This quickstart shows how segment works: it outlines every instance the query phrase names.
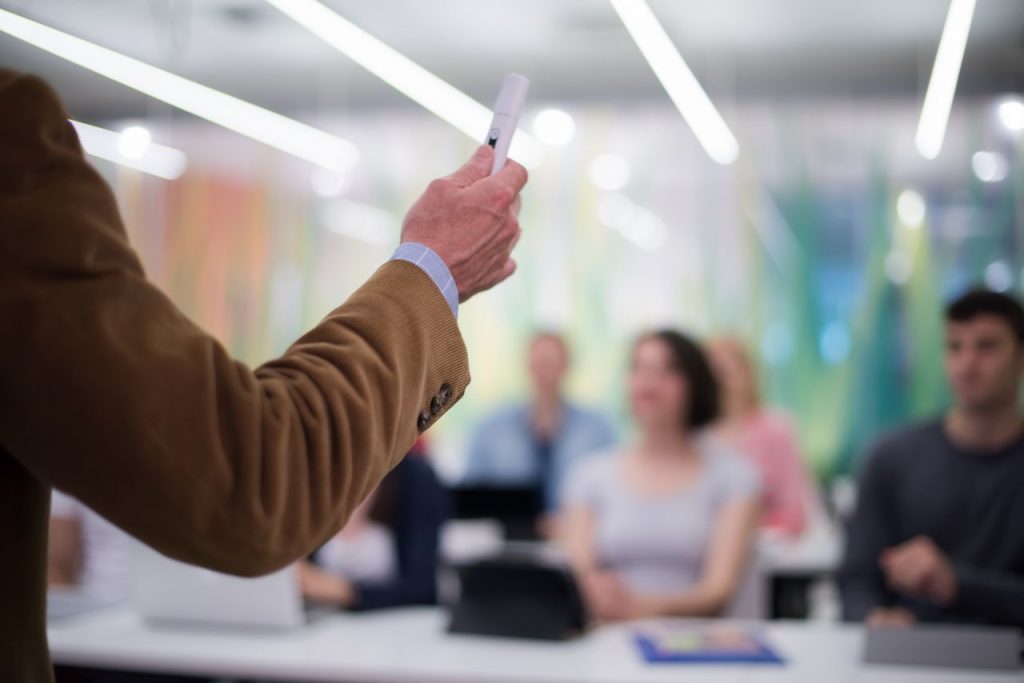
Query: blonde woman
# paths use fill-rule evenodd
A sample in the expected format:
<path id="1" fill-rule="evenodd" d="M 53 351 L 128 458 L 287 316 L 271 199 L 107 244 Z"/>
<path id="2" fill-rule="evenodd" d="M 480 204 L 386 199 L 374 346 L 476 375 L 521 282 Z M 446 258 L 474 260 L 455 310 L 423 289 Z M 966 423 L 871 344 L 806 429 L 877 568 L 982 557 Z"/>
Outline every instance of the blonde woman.
<path id="1" fill-rule="evenodd" d="M 761 527 L 791 538 L 800 535 L 807 527 L 813 492 L 793 428 L 786 416 L 765 408 L 761 400 L 756 371 L 750 356 L 743 344 L 734 338 L 720 337 L 707 342 L 707 350 L 722 396 L 722 411 L 714 427 L 715 435 L 747 457 L 757 470 L 761 479 Z"/>

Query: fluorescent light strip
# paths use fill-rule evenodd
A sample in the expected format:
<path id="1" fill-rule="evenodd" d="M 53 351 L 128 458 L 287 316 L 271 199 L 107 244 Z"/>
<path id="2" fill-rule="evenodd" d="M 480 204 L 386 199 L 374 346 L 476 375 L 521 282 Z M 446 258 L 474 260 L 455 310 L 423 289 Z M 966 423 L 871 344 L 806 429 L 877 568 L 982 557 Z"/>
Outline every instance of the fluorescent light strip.
<path id="1" fill-rule="evenodd" d="M 612 5 L 665 89 L 709 156 L 718 163 L 726 165 L 735 161 L 739 153 L 739 146 L 735 137 L 673 44 L 662 26 L 644 0 L 610 0 Z"/>
<path id="2" fill-rule="evenodd" d="M 272 5 L 331 46 L 397 90 L 475 140 L 483 142 L 493 113 L 486 107 L 322 4 L 315 0 L 266 0 Z M 529 166 L 539 165 L 545 152 L 540 142 L 520 128 L 513 139 L 511 155 Z"/>
<path id="3" fill-rule="evenodd" d="M 183 151 L 150 142 L 142 156 L 134 159 L 126 157 L 119 151 L 120 134 L 107 129 L 72 120 L 72 124 L 76 130 L 85 152 L 93 156 L 108 160 L 118 164 L 136 169 L 171 181 L 181 176 L 187 165 L 187 157 Z"/>
<path id="4" fill-rule="evenodd" d="M 924 101 L 920 120 L 915 140 L 918 151 L 926 159 L 935 159 L 941 150 L 958 80 L 969 31 L 975 8 L 976 0 L 952 0 L 939 44 L 933 69 Z"/>
<path id="5" fill-rule="evenodd" d="M 194 115 L 326 168 L 343 172 L 350 169 L 358 160 L 358 150 L 351 142 L 124 55 L 4 10 L 0 10 L 0 31 Z"/>

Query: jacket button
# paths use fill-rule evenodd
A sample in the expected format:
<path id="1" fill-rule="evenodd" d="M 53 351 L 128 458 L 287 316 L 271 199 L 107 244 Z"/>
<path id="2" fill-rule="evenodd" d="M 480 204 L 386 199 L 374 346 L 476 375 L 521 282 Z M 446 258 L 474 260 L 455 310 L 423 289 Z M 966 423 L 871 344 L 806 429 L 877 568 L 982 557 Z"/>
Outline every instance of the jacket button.
<path id="1" fill-rule="evenodd" d="M 442 403 L 439 396 L 436 396 L 431 399 L 430 410 L 431 414 L 435 416 L 439 413 L 442 407 Z"/>
<path id="2" fill-rule="evenodd" d="M 422 432 L 426 430 L 429 425 L 430 421 L 430 415 L 426 412 L 424 412 L 419 415 L 417 422 L 418 431 Z"/>
<path id="3" fill-rule="evenodd" d="M 447 405 L 451 401 L 452 395 L 452 389 L 450 384 L 446 383 L 441 386 L 440 391 L 440 398 L 443 405 Z"/>

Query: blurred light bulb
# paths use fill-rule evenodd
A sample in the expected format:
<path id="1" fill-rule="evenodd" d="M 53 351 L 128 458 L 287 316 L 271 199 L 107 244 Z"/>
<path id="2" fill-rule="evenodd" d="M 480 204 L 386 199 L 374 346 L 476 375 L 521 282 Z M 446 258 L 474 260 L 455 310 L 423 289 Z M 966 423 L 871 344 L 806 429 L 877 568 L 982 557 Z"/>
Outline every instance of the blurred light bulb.
<path id="1" fill-rule="evenodd" d="M 914 190 L 907 189 L 900 193 L 897 200 L 897 213 L 899 220 L 904 226 L 912 228 L 920 227 L 923 223 L 926 215 L 926 205 L 924 199 L 921 194 Z"/>
<path id="2" fill-rule="evenodd" d="M 1005 261 L 997 261 L 988 265 L 985 271 L 985 284 L 992 290 L 998 292 L 1005 292 L 1009 290 L 1013 283 L 1013 273 L 1011 268 Z"/>
<path id="3" fill-rule="evenodd" d="M 543 110 L 536 115 L 533 122 L 533 129 L 535 134 L 543 143 L 554 146 L 561 146 L 567 144 L 573 139 L 576 127 L 572 116 L 563 110 L 551 108 Z"/>
<path id="4" fill-rule="evenodd" d="M 137 160 L 144 156 L 150 146 L 152 138 L 150 132 L 145 127 L 139 126 L 131 126 L 124 129 L 120 134 L 118 142 L 118 150 L 121 155 L 127 159 Z"/>
<path id="5" fill-rule="evenodd" d="M 985 151 L 979 151 L 972 156 L 972 167 L 976 175 L 981 181 L 991 183 L 1000 181 L 1006 178 L 1008 171 L 1008 163 L 1005 157 L 1001 154 L 997 152 Z"/>
<path id="6" fill-rule="evenodd" d="M 1011 99 L 1000 104 L 998 108 L 998 114 L 1001 121 L 1005 128 L 1012 132 L 1019 132 L 1024 130 L 1024 103 L 1016 99 Z"/>

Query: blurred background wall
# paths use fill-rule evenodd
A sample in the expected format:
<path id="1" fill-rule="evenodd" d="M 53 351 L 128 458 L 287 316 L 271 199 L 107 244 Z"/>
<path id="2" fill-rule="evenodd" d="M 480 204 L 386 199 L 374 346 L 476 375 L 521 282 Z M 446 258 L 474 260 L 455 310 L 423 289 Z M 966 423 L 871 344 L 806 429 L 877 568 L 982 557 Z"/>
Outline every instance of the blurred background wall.
<path id="1" fill-rule="evenodd" d="M 524 126 L 548 144 L 524 197 L 518 273 L 512 281 L 462 307 L 459 318 L 470 347 L 474 384 L 466 400 L 430 435 L 445 468 L 456 473 L 467 433 L 481 413 L 526 391 L 521 359 L 526 339 L 536 329 L 563 330 L 574 348 L 573 395 L 608 409 L 627 430 L 623 380 L 631 339 L 651 327 L 674 326 L 700 334 L 735 333 L 747 340 L 759 360 L 766 398 L 794 414 L 809 462 L 822 478 L 852 470 L 864 443 L 889 426 L 936 413 L 947 401 L 941 370 L 943 301 L 974 283 L 1020 293 L 1024 285 L 1024 172 L 1021 168 L 1024 9 L 1017 0 L 980 0 L 942 153 L 930 162 L 917 155 L 913 144 L 922 98 L 948 3 L 930 1 L 833 3 L 792 0 L 767 5 L 753 1 L 650 3 L 739 139 L 741 157 L 729 167 L 713 163 L 702 150 L 608 6 L 586 2 L 330 2 L 335 10 L 489 105 L 502 73 L 518 70 L 535 81 Z M 360 162 L 346 175 L 331 174 L 180 112 L 12 40 L 0 40 L 0 63 L 49 77 L 66 98 L 73 117 L 115 129 L 142 123 L 157 141 L 188 154 L 187 172 L 170 181 L 97 160 L 118 194 L 129 233 L 150 275 L 182 309 L 251 365 L 271 358 L 351 293 L 394 250 L 403 213 L 430 179 L 451 172 L 473 149 L 474 141 L 411 104 L 262 2 L 119 2 L 115 0 L 21 0 L 5 7 L 326 129 L 356 143 Z"/>

